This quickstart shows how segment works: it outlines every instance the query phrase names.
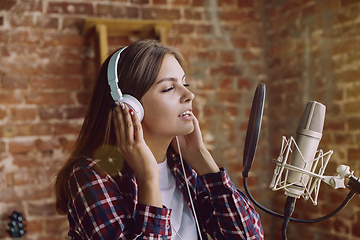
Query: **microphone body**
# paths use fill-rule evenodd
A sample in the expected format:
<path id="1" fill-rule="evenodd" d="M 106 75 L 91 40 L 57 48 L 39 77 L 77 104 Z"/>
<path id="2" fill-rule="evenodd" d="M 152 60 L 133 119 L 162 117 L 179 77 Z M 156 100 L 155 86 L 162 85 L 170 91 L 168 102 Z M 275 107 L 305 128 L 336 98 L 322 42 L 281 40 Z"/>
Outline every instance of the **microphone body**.
<path id="1" fill-rule="evenodd" d="M 306 171 L 312 171 L 313 160 L 314 160 L 322 134 L 325 116 L 326 107 L 322 104 L 315 101 L 310 101 L 306 106 L 301 118 L 297 129 L 295 143 L 296 141 L 297 147 L 294 147 L 289 164 L 296 167 L 300 168 Z M 285 195 L 296 198 L 300 198 L 304 191 L 309 179 L 309 175 L 298 172 L 293 170 L 289 170 L 287 181 L 287 184 L 292 184 L 285 188 Z"/>

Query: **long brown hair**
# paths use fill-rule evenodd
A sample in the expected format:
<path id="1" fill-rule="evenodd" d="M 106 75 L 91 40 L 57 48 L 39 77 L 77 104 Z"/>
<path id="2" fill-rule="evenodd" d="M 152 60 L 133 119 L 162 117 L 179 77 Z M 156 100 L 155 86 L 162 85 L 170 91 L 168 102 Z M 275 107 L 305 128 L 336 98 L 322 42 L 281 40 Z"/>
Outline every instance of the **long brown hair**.
<path id="1" fill-rule="evenodd" d="M 68 184 L 69 176 L 75 164 L 85 157 L 93 158 L 97 156 L 105 156 L 111 154 L 106 146 L 117 146 L 118 144 L 115 135 L 115 127 L 111 120 L 111 113 L 114 107 L 114 102 L 110 94 L 110 89 L 107 82 L 107 70 L 111 54 L 104 62 L 101 68 L 97 79 L 95 83 L 83 124 L 76 142 L 68 160 L 58 173 L 55 181 L 56 209 L 61 214 L 66 214 L 68 210 L 68 203 L 70 199 Z M 164 45 L 154 40 L 142 40 L 129 45 L 121 54 L 118 66 L 118 71 L 119 87 L 123 94 L 129 94 L 135 97 L 140 101 L 143 95 L 147 92 L 154 82 L 158 74 L 165 54 L 173 54 L 182 67 L 183 63 L 181 55 L 174 49 Z"/>

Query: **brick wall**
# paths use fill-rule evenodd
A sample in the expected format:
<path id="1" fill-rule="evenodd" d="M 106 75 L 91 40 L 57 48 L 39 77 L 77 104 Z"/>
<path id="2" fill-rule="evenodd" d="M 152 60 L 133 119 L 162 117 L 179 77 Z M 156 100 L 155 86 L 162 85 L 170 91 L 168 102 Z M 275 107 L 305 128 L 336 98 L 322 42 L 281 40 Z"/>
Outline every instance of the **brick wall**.
<path id="1" fill-rule="evenodd" d="M 266 44 L 264 48 L 266 58 L 268 78 L 268 105 L 269 133 L 271 146 L 270 155 L 274 158 L 278 157 L 281 136 L 295 136 L 296 128 L 303 110 L 308 101 L 315 100 L 326 105 L 327 109 L 323 136 L 320 146 L 325 152 L 331 149 L 334 151 L 325 175 L 335 175 L 337 166 L 341 164 L 349 165 L 354 172 L 355 176 L 360 177 L 360 152 L 359 148 L 360 138 L 360 45 L 360 0 L 333 0 L 317 1 L 313 0 L 299 1 L 295 0 L 283 1 L 265 1 L 265 29 Z M 288 229 L 288 239 L 360 239 L 359 222 L 359 200 L 357 195 L 344 210 L 334 217 L 321 223 L 307 225 L 290 223 Z M 337 208 L 349 193 L 348 189 L 335 190 L 323 183 L 320 189 L 318 205 L 314 207 L 311 202 L 302 200 L 297 201 L 293 216 L 307 219 L 321 217 Z M 282 213 L 285 199 L 283 192 L 276 192 L 273 196 L 274 209 Z M 274 229 L 281 229 L 282 220 L 276 219 L 273 224 Z M 273 235 L 276 239 L 280 239 L 279 231 Z"/>
<path id="2" fill-rule="evenodd" d="M 206 143 L 220 165 L 227 167 L 233 180 L 241 188 L 242 155 L 245 133 L 253 93 L 259 81 L 266 82 L 265 67 L 263 58 L 262 1 L 228 1 L 177 0 L 123 0 L 119 1 L 73 0 L 0 0 L 0 185 L 0 214 L 1 220 L 0 239 L 6 239 L 5 226 L 7 216 L 14 210 L 20 211 L 27 219 L 27 234 L 25 239 L 66 239 L 68 222 L 65 217 L 57 215 L 55 211 L 52 187 L 54 175 L 66 159 L 68 153 L 75 140 L 82 122 L 91 87 L 96 75 L 94 60 L 95 53 L 92 39 L 81 36 L 82 25 L 86 17 L 165 20 L 174 22 L 169 34 L 168 43 L 178 48 L 184 55 L 188 64 L 187 72 L 189 84 L 196 95 L 194 104 L 196 113 L 200 121 Z M 129 43 L 134 39 L 109 38 L 110 50 Z M 262 176 L 255 174 L 261 166 L 257 164 L 251 174 L 255 178 L 249 183 L 251 187 L 257 186 Z M 257 156 L 265 156 L 265 141 L 259 148 L 264 150 Z M 258 198 L 262 196 L 260 191 L 253 191 Z"/>
<path id="3" fill-rule="evenodd" d="M 249 178 L 249 185 L 255 198 L 265 206 L 282 212 L 284 197 L 282 192 L 272 192 L 268 187 L 274 165 L 270 160 L 277 157 L 282 135 L 294 135 L 300 116 L 307 101 L 314 100 L 324 103 L 327 107 L 324 136 L 320 147 L 335 151 L 327 173 L 332 174 L 340 163 L 348 164 L 360 176 L 359 155 L 359 90 L 359 14 L 360 2 L 356 0 L 217 0 L 127 0 L 111 1 L 89 0 L 0 0 L 0 220 L 0 239 L 6 239 L 5 226 L 7 216 L 14 210 L 22 212 L 27 219 L 28 233 L 25 239 L 66 239 L 67 219 L 55 213 L 52 186 L 54 175 L 65 160 L 80 128 L 92 84 L 96 74 L 94 59 L 95 53 L 92 39 L 81 36 L 81 28 L 86 17 L 165 20 L 174 22 L 167 42 L 178 48 L 184 55 L 188 63 L 187 74 L 191 88 L 196 95 L 194 102 L 194 110 L 199 119 L 206 144 L 219 164 L 226 167 L 234 183 L 242 190 L 242 155 L 247 123 L 253 94 L 259 81 L 267 84 L 265 112 L 257 154 Z M 288 239 L 360 239 L 359 224 L 359 206 L 354 199 L 347 208 L 335 217 L 323 223 L 304 226 L 290 223 Z M 348 191 L 331 189 L 322 185 L 319 205 L 315 206 L 302 200 L 297 202 L 295 216 L 307 218 L 321 216 L 338 206 Z M 282 221 L 259 211 L 264 226 L 266 239 L 278 239 Z M 129 43 L 134 39 L 109 38 L 110 50 Z"/>

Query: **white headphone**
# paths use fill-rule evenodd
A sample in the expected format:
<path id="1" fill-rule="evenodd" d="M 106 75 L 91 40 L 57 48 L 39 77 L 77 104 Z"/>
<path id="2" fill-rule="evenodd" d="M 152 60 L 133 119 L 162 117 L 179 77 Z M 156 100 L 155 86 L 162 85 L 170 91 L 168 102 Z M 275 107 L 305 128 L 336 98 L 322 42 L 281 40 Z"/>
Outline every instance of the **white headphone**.
<path id="1" fill-rule="evenodd" d="M 134 97 L 128 94 L 122 94 L 118 86 L 118 81 L 119 83 L 117 69 L 120 56 L 121 52 L 127 48 L 128 47 L 125 47 L 113 54 L 109 62 L 107 71 L 108 81 L 111 91 L 111 95 L 114 101 L 119 102 L 121 102 L 127 104 L 137 115 L 140 122 L 142 121 L 144 114 L 144 110 L 142 104 Z"/>

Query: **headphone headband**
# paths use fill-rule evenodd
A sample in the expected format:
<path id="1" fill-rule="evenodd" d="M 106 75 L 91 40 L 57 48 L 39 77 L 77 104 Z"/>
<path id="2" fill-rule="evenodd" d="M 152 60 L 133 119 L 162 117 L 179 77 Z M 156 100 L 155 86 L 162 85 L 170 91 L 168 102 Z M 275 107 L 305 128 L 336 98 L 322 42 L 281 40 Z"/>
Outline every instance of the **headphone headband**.
<path id="1" fill-rule="evenodd" d="M 117 67 L 122 51 L 126 49 L 127 47 L 127 46 L 119 50 L 114 54 L 112 56 L 110 59 L 108 66 L 107 73 L 108 79 L 108 83 L 110 87 L 111 92 L 110 92 L 113 99 L 116 101 L 120 100 L 123 96 L 123 95 L 118 86 L 118 81 L 119 83 L 118 76 Z"/>

